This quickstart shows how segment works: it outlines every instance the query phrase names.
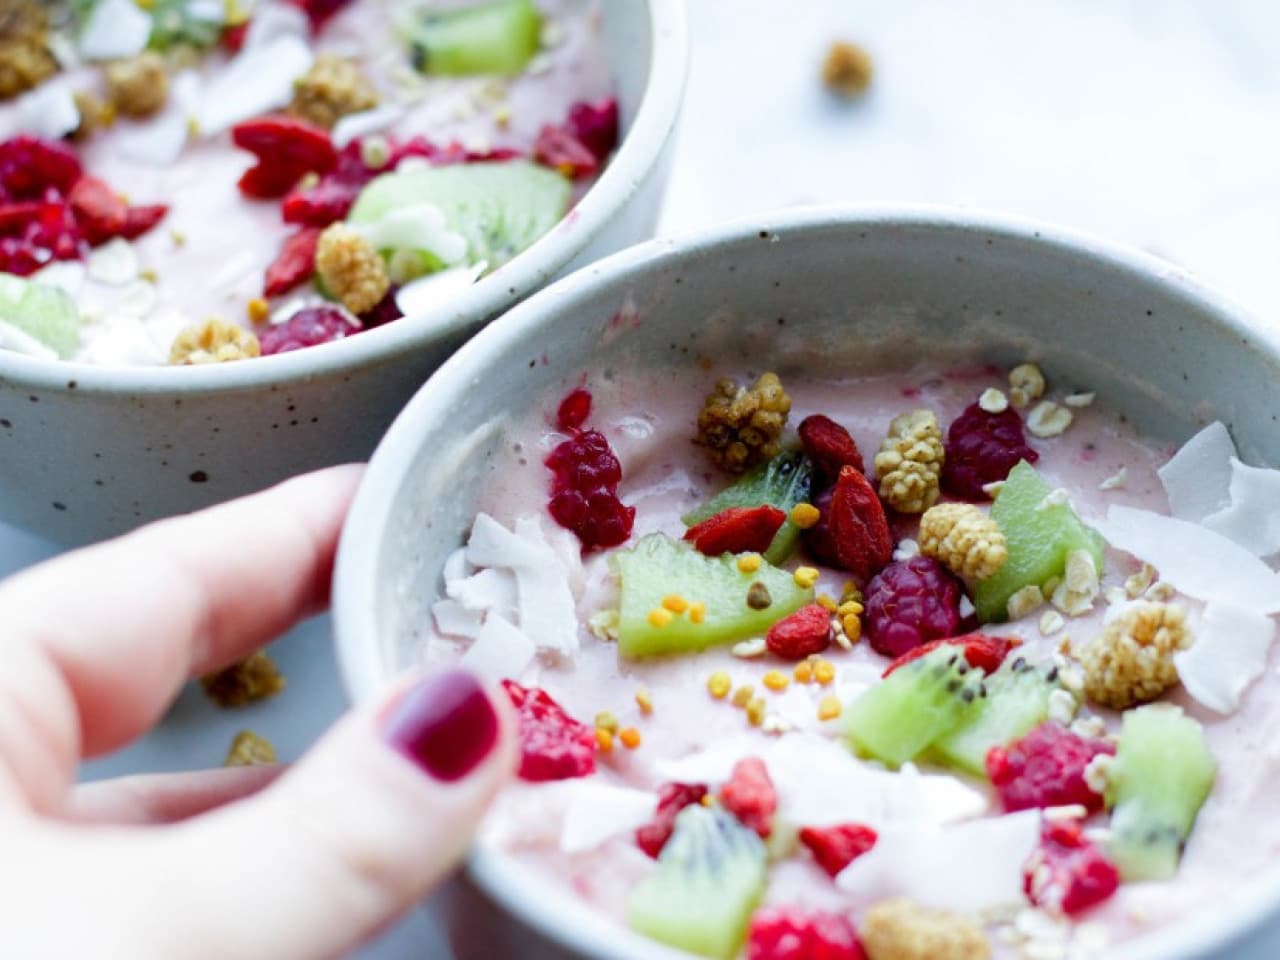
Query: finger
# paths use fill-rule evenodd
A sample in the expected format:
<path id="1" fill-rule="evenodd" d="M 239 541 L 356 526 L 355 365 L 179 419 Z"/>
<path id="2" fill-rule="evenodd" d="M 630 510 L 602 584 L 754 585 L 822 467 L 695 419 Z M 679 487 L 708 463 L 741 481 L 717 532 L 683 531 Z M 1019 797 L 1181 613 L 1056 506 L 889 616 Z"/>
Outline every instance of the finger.
<path id="1" fill-rule="evenodd" d="M 15 780 L 32 785 L 32 801 L 37 810 L 51 810 L 64 796 L 81 755 L 94 756 L 123 745 L 155 724 L 186 678 L 230 663 L 279 634 L 301 616 L 319 610 L 327 603 L 333 558 L 341 523 L 360 475 L 359 467 L 341 467 L 294 479 L 267 491 L 185 517 L 159 522 L 118 540 L 76 552 L 16 576 L 0 586 L 0 618 L 5 626 L 5 664 L 0 673 L 0 764 L 9 764 Z"/>
<path id="2" fill-rule="evenodd" d="M 135 825 L 174 823 L 208 812 L 229 803 L 251 796 L 272 783 L 288 768 L 284 765 L 270 764 L 181 773 L 134 776 L 96 782 L 79 786 L 73 791 L 66 815 L 70 819 L 84 823 Z"/>

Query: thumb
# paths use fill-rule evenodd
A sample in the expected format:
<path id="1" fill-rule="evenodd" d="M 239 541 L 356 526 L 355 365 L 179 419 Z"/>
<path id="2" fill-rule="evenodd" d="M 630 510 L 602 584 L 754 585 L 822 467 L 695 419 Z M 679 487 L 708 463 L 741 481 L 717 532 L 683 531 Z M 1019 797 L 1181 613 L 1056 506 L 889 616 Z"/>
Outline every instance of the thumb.
<path id="1" fill-rule="evenodd" d="M 495 701 L 471 674 L 457 671 L 424 678 L 380 708 L 354 711 L 330 731 L 311 752 L 268 789 L 247 800 L 185 824 L 173 872 L 162 881 L 173 910 L 149 911 L 147 955 L 197 958 L 303 960 L 342 955 L 383 928 L 422 898 L 460 863 L 491 800 L 516 767 L 509 709 Z"/>

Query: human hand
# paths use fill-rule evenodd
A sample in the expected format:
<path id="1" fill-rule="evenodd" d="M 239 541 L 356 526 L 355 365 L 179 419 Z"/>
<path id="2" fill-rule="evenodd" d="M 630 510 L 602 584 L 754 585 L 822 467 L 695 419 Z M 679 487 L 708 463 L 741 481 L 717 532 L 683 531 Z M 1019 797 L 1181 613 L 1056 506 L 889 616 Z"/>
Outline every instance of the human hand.
<path id="1" fill-rule="evenodd" d="M 159 720 L 186 680 L 235 662 L 327 603 L 335 542 L 361 470 L 344 466 L 303 477 L 256 496 L 148 527 L 119 540 L 66 555 L 0 583 L 0 920 L 0 955 L 27 958 L 57 957 L 309 960 L 343 955 L 423 897 L 463 857 L 479 818 L 515 764 L 508 714 L 466 674 L 452 673 L 405 683 L 378 705 L 351 711 L 291 768 L 249 767 L 131 778 L 76 787 L 79 759 L 109 753 L 145 733 Z"/>

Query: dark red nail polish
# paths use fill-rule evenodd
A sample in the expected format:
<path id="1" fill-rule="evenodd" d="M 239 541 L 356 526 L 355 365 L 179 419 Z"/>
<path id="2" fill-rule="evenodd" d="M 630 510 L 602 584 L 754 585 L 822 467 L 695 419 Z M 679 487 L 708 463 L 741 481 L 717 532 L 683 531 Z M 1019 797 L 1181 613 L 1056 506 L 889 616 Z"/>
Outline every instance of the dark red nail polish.
<path id="1" fill-rule="evenodd" d="M 465 671 L 454 671 L 424 678 L 405 695 L 393 712 L 383 733 L 391 745 L 404 754 L 435 779 L 448 782 L 455 781 L 467 775 L 492 751 L 498 740 L 499 720 L 492 704 L 477 679 Z"/>

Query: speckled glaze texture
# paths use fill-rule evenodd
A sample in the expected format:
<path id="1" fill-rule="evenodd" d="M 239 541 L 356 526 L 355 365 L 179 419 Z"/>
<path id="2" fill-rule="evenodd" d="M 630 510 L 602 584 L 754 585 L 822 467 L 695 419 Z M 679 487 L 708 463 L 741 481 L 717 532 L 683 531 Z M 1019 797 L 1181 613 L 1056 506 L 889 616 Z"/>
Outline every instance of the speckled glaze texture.
<path id="1" fill-rule="evenodd" d="M 121 533 L 145 521 L 189 511 L 267 486 L 308 469 L 367 458 L 385 429 L 412 394 L 444 359 L 495 316 L 556 278 L 652 234 L 671 159 L 672 136 L 683 96 L 687 49 L 682 0 L 603 0 L 606 38 L 616 80 L 625 136 L 620 150 L 592 190 L 561 223 L 526 252 L 432 316 L 410 317 L 352 338 L 298 352 L 204 368 L 108 368 L 44 361 L 0 351 L 0 518 L 65 543 L 84 543 Z"/>
<path id="2" fill-rule="evenodd" d="M 338 653 L 348 687 L 358 701 L 374 697 L 417 656 L 445 557 L 463 540 L 480 497 L 482 473 L 503 438 L 508 417 L 526 416 L 529 402 L 573 387 L 584 369 L 598 376 L 679 365 L 696 377 L 699 356 L 768 358 L 786 382 L 812 371 L 893 369 L 919 362 L 983 361 L 1006 367 L 1031 357 L 1052 370 L 1061 382 L 1087 383 L 1152 439 L 1178 441 L 1214 417 L 1228 424 L 1247 462 L 1280 465 L 1280 338 L 1200 287 L 1167 262 L 1023 222 L 926 210 L 825 210 L 794 211 L 682 239 L 647 243 L 585 269 L 525 302 L 462 349 L 423 388 L 386 435 L 357 497 L 341 546 L 334 590 Z M 437 902 L 460 960 L 493 956 L 623 958 L 653 960 L 683 956 L 620 930 L 570 896 L 540 888 L 524 866 L 503 855 L 484 851 Z M 1228 951 L 1280 904 L 1279 869 L 1258 876 L 1228 908 L 1122 944 L 1125 960 L 1207 957 Z"/>

